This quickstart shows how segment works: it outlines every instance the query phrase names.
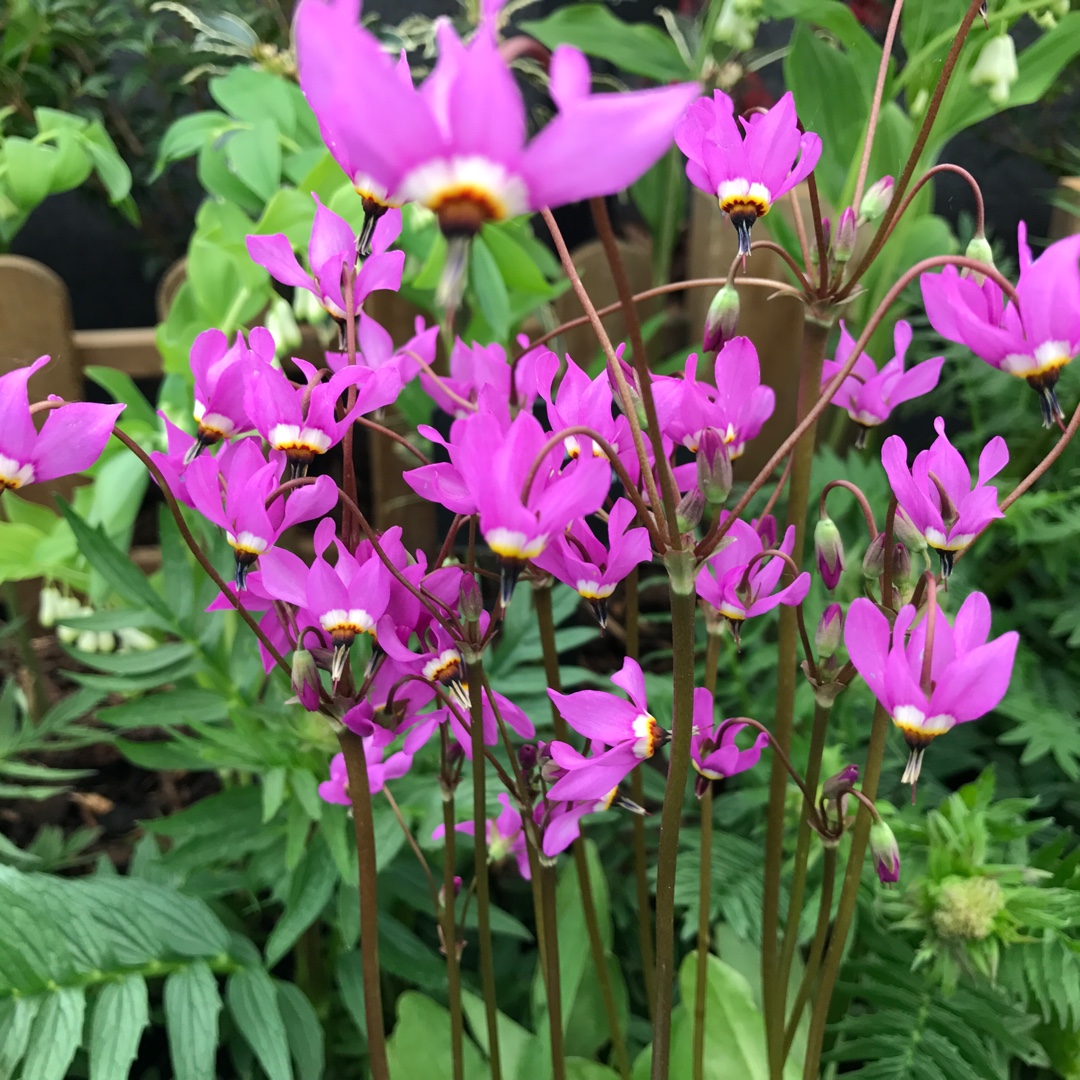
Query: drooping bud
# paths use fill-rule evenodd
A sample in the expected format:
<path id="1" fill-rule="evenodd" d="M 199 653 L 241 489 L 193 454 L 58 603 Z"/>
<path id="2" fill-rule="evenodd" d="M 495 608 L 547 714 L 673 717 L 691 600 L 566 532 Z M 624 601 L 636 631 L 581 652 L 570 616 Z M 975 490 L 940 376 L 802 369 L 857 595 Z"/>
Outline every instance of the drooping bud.
<path id="1" fill-rule="evenodd" d="M 822 797 L 828 801 L 833 802 L 853 787 L 858 780 L 859 770 L 857 765 L 849 764 L 836 774 L 825 780 L 822 786 Z"/>
<path id="2" fill-rule="evenodd" d="M 459 589 L 459 604 L 462 617 L 468 623 L 477 623 L 484 610 L 482 593 L 474 576 L 469 572 L 462 576 Z"/>
<path id="3" fill-rule="evenodd" d="M 50 628 L 54 625 L 61 614 L 63 597 L 59 590 L 52 586 L 45 586 L 39 591 L 39 607 L 38 620 L 42 627 Z"/>
<path id="4" fill-rule="evenodd" d="M 829 251 L 831 242 L 831 221 L 828 217 L 822 219 L 822 225 L 824 249 L 827 253 Z M 819 252 L 816 243 L 811 243 L 810 248 L 810 255 L 812 264 L 816 266 L 819 262 Z"/>
<path id="5" fill-rule="evenodd" d="M 839 582 L 845 566 L 845 557 L 841 534 L 831 518 L 824 516 L 816 524 L 814 536 L 816 558 L 819 572 L 827 589 L 834 590 Z"/>
<path id="6" fill-rule="evenodd" d="M 901 543 L 897 542 L 894 546 L 892 560 L 892 579 L 894 584 L 901 588 L 912 584 L 912 561 L 907 548 Z"/>
<path id="7" fill-rule="evenodd" d="M 832 246 L 832 258 L 837 263 L 847 263 L 854 252 L 857 232 L 856 216 L 853 208 L 849 206 L 841 213 Z"/>
<path id="8" fill-rule="evenodd" d="M 832 603 L 826 607 L 819 621 L 815 634 L 815 651 L 820 659 L 828 659 L 834 656 L 842 641 L 843 621 L 843 612 L 839 603 Z"/>
<path id="9" fill-rule="evenodd" d="M 726 443 L 717 430 L 708 427 L 702 433 L 699 440 L 696 460 L 697 468 L 697 486 L 707 503 L 717 506 L 722 505 L 728 497 L 733 483 L 732 466 Z"/>
<path id="10" fill-rule="evenodd" d="M 884 569 L 885 533 L 881 532 L 870 543 L 864 556 L 862 568 L 864 576 L 869 580 L 876 581 L 882 576 Z"/>
<path id="11" fill-rule="evenodd" d="M 687 492 L 680 500 L 676 508 L 677 527 L 680 533 L 690 533 L 701 523 L 705 507 L 705 497 L 699 489 L 695 488 Z"/>
<path id="12" fill-rule="evenodd" d="M 518 757 L 519 763 L 522 769 L 526 774 L 532 771 L 536 766 L 539 760 L 539 753 L 535 744 L 524 744 L 518 748 Z"/>
<path id="13" fill-rule="evenodd" d="M 623 357 L 623 347 L 619 346 L 616 350 L 616 355 L 620 368 L 628 387 L 630 399 L 634 408 L 640 428 L 644 431 L 648 429 L 648 420 L 643 400 L 637 387 L 636 374 L 633 368 Z M 617 379 L 613 373 L 611 365 L 607 365 L 606 370 L 616 407 L 621 412 L 625 412 Z"/>
<path id="14" fill-rule="evenodd" d="M 1019 78 L 1019 73 L 1015 45 L 1010 35 L 1006 33 L 992 38 L 985 44 L 969 74 L 970 85 L 987 87 L 987 94 L 991 102 L 997 105 L 1004 105 L 1009 99 L 1012 84 Z"/>
<path id="15" fill-rule="evenodd" d="M 872 824 L 869 835 L 869 843 L 875 868 L 882 883 L 889 886 L 898 881 L 900 870 L 900 854 L 894 834 L 886 822 L 879 818 Z"/>
<path id="16" fill-rule="evenodd" d="M 298 647 L 293 653 L 291 669 L 291 681 L 293 692 L 307 711 L 314 712 L 318 709 L 320 691 L 322 687 L 320 676 L 312 652 Z"/>
<path id="17" fill-rule="evenodd" d="M 902 507 L 898 507 L 895 516 L 893 529 L 894 537 L 904 543 L 911 552 L 922 554 L 926 553 L 927 547 L 924 536 L 916 527 Z"/>
<path id="18" fill-rule="evenodd" d="M 985 236 L 981 232 L 972 237 L 965 251 L 965 257 L 982 263 L 996 269 L 991 246 Z M 981 274 L 974 270 L 965 268 L 961 272 L 961 276 L 970 276 L 980 287 L 985 279 L 985 275 Z"/>
<path id="19" fill-rule="evenodd" d="M 716 352 L 735 336 L 740 312 L 740 301 L 737 289 L 728 282 L 715 295 L 708 310 L 705 322 L 703 337 L 703 349 L 707 352 Z"/>
<path id="20" fill-rule="evenodd" d="M 864 194 L 859 210 L 859 216 L 865 223 L 872 223 L 881 217 L 891 205 L 895 186 L 894 178 L 890 175 L 886 175 L 869 187 Z"/>

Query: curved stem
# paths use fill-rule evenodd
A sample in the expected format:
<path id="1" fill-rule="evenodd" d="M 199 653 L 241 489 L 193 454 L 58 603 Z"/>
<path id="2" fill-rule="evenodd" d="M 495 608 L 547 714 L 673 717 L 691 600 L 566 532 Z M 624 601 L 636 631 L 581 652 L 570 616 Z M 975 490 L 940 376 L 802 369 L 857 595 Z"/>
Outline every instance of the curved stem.
<path id="1" fill-rule="evenodd" d="M 705 1009 L 707 993 L 707 968 L 710 939 L 711 873 L 711 859 L 713 816 L 713 793 L 711 780 L 700 801 L 701 821 L 699 886 L 699 912 L 695 980 L 695 993 L 693 1013 L 692 1052 L 693 1080 L 704 1080 L 704 1066 Z"/>
<path id="2" fill-rule="evenodd" d="M 771 513 L 777 502 L 790 476 L 793 462 L 793 457 L 789 455 L 785 463 L 784 468 L 771 494 L 759 516 L 759 521 Z"/>
<path id="3" fill-rule="evenodd" d="M 751 252 L 756 249 L 768 250 L 778 255 L 793 273 L 801 288 L 809 293 L 810 285 L 795 259 L 779 244 L 770 240 L 758 240 L 751 243 Z"/>
<path id="4" fill-rule="evenodd" d="M 857 215 L 861 204 L 883 97 L 884 89 L 896 34 L 904 0 L 895 0 L 882 47 L 883 49 L 864 141 L 863 148 L 852 205 Z"/>
<path id="5" fill-rule="evenodd" d="M 815 230 L 815 237 L 818 248 L 819 284 L 819 290 L 821 294 L 825 293 L 826 288 L 828 265 L 828 254 L 818 191 L 815 177 L 812 172 L 808 177 L 806 183 L 811 206 L 812 218 Z"/>
<path id="6" fill-rule="evenodd" d="M 404 818 L 398 805 L 388 787 L 384 786 L 382 791 L 399 825 L 408 844 L 417 858 L 427 881 L 435 915 L 438 916 L 439 910 L 438 888 L 426 858 L 423 853 Z"/>
<path id="7" fill-rule="evenodd" d="M 799 187 L 797 186 L 788 192 L 792 215 L 795 229 L 799 244 L 805 272 L 804 276 L 809 273 L 812 264 L 800 199 Z"/>
<path id="8" fill-rule="evenodd" d="M 439 388 L 446 396 L 457 404 L 471 412 L 478 412 L 478 405 L 462 397 L 448 385 L 444 379 L 418 354 L 412 350 L 403 350 L 403 355 L 407 355 L 415 361 L 420 368 Z"/>
<path id="9" fill-rule="evenodd" d="M 976 236 L 984 235 L 985 219 L 984 200 L 980 187 L 972 174 L 958 165 L 947 163 L 941 163 L 930 168 L 913 184 L 894 216 L 894 221 L 890 229 L 889 236 L 896 224 L 902 217 L 922 187 L 936 175 L 945 172 L 949 172 L 959 175 L 969 184 L 976 202 Z"/>
<path id="10" fill-rule="evenodd" d="M 361 738 L 343 726 L 337 735 L 345 759 L 349 783 L 348 792 L 352 806 L 358 863 L 361 938 L 360 943 L 369 1062 L 373 1080 L 390 1080 L 386 1051 L 378 946 L 377 870 L 371 797 L 366 759 Z"/>
<path id="11" fill-rule="evenodd" d="M 391 440 L 407 449 L 419 461 L 421 466 L 431 465 L 431 460 L 425 455 L 418 448 L 402 435 L 385 426 L 359 415 L 354 422 Z"/>
<path id="12" fill-rule="evenodd" d="M 564 239 L 549 209 L 540 211 L 551 234 L 564 269 L 594 331 L 604 353 L 609 369 L 618 389 L 623 411 L 630 426 L 636 454 L 639 460 L 651 507 L 658 507 L 662 505 L 645 449 L 641 427 L 630 389 L 609 337 L 574 265 Z M 661 532 L 666 540 L 669 536 L 665 520 Z"/>
<path id="13" fill-rule="evenodd" d="M 860 488 L 852 482 L 845 479 L 839 479 L 830 482 L 823 488 L 819 503 L 819 513 L 822 518 L 827 517 L 826 502 L 828 493 L 835 488 L 842 488 L 854 495 L 860 506 L 872 541 L 878 532 L 874 515 L 867 498 Z"/>

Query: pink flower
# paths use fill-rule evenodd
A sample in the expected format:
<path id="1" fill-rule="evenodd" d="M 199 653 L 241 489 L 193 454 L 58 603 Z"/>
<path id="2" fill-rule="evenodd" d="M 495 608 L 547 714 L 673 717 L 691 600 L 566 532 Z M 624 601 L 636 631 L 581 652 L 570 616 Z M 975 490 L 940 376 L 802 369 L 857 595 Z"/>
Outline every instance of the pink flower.
<path id="1" fill-rule="evenodd" d="M 550 69 L 551 92 L 558 114 L 535 138 L 527 141 L 525 101 L 505 60 L 499 54 L 491 18 L 486 18 L 471 43 L 463 44 L 447 20 L 437 21 L 438 63 L 418 91 L 405 80 L 374 36 L 358 26 L 358 0 L 304 0 L 296 14 L 296 46 L 301 85 L 320 122 L 329 147 L 354 184 L 378 188 L 370 194 L 420 202 L 436 212 L 446 233 L 471 236 L 485 221 L 500 220 L 533 210 L 620 191 L 642 175 L 668 148 L 678 116 L 698 91 L 695 83 L 627 93 L 591 95 L 588 63 L 582 54 L 564 45 L 553 52 Z"/>
<path id="2" fill-rule="evenodd" d="M 606 625 L 607 602 L 617 586 L 636 565 L 651 560 L 651 548 L 647 531 L 644 527 L 630 528 L 636 512 L 632 504 L 625 498 L 619 498 L 611 509 L 607 525 L 607 547 L 599 541 L 584 520 L 580 519 L 572 523 L 566 535 L 558 537 L 538 556 L 533 558 L 533 563 L 576 591 L 592 605 L 601 628 Z"/>
<path id="3" fill-rule="evenodd" d="M 264 371 L 272 371 L 271 364 L 275 355 L 275 345 L 271 333 L 263 327 L 255 327 L 248 334 L 248 348 L 239 332 L 231 348 L 225 335 L 218 329 L 205 330 L 195 340 L 189 357 L 194 379 L 194 417 L 198 425 L 197 437 L 185 460 L 186 465 L 207 447 L 254 427 L 244 405 L 247 384 Z"/>
<path id="4" fill-rule="evenodd" d="M 512 369 L 503 346 L 497 343 L 488 344 L 468 343 L 457 337 L 451 352 L 449 376 L 443 376 L 438 382 L 425 372 L 421 372 L 420 381 L 426 392 L 443 411 L 454 417 L 465 418 L 474 411 L 461 402 L 477 403 L 484 388 L 491 387 L 499 399 L 506 401 L 508 407 L 511 397 L 511 373 L 513 369 L 517 404 L 519 408 L 531 409 L 536 396 L 536 365 L 539 354 L 534 350 L 521 356 Z"/>
<path id="5" fill-rule="evenodd" d="M 749 255 L 751 227 L 758 218 L 763 217 L 780 197 L 807 177 L 816 165 L 821 153 L 821 140 L 815 133 L 800 134 L 792 93 L 787 93 L 769 110 L 735 122 L 733 99 L 718 89 L 711 98 L 701 98 L 688 108 L 675 133 L 675 141 L 688 159 L 686 173 L 693 185 L 718 198 L 721 210 L 728 214 L 739 237 L 739 253 Z"/>
<path id="6" fill-rule="evenodd" d="M 934 421 L 938 437 L 928 450 L 917 454 L 910 471 L 907 464 L 907 447 L 899 436 L 890 436 L 883 445 L 882 462 L 899 505 L 928 546 L 938 551 L 946 576 L 951 570 L 954 552 L 967 546 L 993 520 L 1004 516 L 998 505 L 998 490 L 987 483 L 1003 469 L 1009 460 L 1008 448 L 1000 435 L 991 439 L 980 454 L 978 474 L 973 488 L 968 466 L 946 437 L 943 417 Z"/>
<path id="7" fill-rule="evenodd" d="M 348 222 L 325 207 L 316 194 L 311 193 L 316 205 L 308 252 L 310 274 L 302 268 L 293 251 L 292 244 L 285 234 L 249 235 L 246 239 L 247 249 L 253 261 L 262 266 L 279 282 L 309 291 L 333 318 L 340 321 L 346 318 L 346 304 L 342 284 L 345 273 L 354 271 L 357 260 L 357 240 Z M 352 312 L 358 312 L 367 296 L 380 289 L 395 290 L 400 288 L 405 252 L 387 250 L 401 232 L 400 212 L 384 215 L 375 228 L 371 254 L 365 258 L 355 278 Z"/>
<path id="8" fill-rule="evenodd" d="M 486 835 L 489 864 L 499 864 L 511 856 L 515 858 L 519 872 L 525 880 L 531 880 L 531 870 L 528 858 L 527 842 L 521 815 L 518 809 L 512 805 L 508 794 L 500 793 L 498 799 L 503 808 L 497 818 L 486 820 Z M 475 824 L 472 820 L 455 824 L 455 830 L 471 836 L 475 834 Z M 442 840 L 445 836 L 445 827 L 439 824 L 431 835 L 433 840 Z"/>
<path id="9" fill-rule="evenodd" d="M 851 374 L 841 384 L 832 400 L 832 404 L 845 408 L 860 428 L 856 445 L 861 448 L 868 428 L 884 423 L 897 405 L 932 391 L 937 385 L 945 357 L 933 357 L 904 372 L 905 355 L 913 336 L 909 322 L 900 319 L 894 329 L 895 355 L 879 372 L 872 358 L 864 351 L 859 357 Z M 834 360 L 825 360 L 822 379 L 823 388 L 847 362 L 855 343 L 841 320 L 841 336 Z"/>
<path id="10" fill-rule="evenodd" d="M 693 714 L 694 730 L 691 741 L 691 762 L 698 775 L 695 784 L 695 792 L 700 799 L 712 781 L 726 778 L 754 767 L 759 761 L 763 748 L 768 745 L 769 737 L 766 733 L 759 733 L 750 749 L 740 750 L 736 743 L 736 736 L 748 725 L 740 722 L 724 721 L 719 728 L 714 727 L 714 696 L 706 689 L 697 687 L 694 691 Z"/>
<path id="11" fill-rule="evenodd" d="M 337 501 L 337 486 L 329 476 L 321 476 L 314 483 L 278 497 L 268 507 L 265 500 L 279 487 L 285 462 L 283 453 L 273 452 L 268 462 L 257 439 L 244 439 L 235 444 L 235 452 L 224 459 L 202 456 L 191 463 L 185 475 L 187 493 L 196 509 L 211 522 L 226 530 L 226 539 L 234 551 L 236 586 L 242 589 L 247 572 L 259 557 L 277 542 L 282 533 L 293 524 L 321 517 L 330 512 Z"/>
<path id="12" fill-rule="evenodd" d="M 412 763 L 412 757 L 402 752 L 394 753 L 383 763 L 383 748 L 375 746 L 373 738 L 364 738 L 364 749 L 371 793 L 375 794 L 381 791 L 388 780 L 400 778 L 408 772 Z M 338 752 L 331 761 L 329 779 L 318 786 L 319 795 L 326 802 L 349 806 L 351 801 L 348 795 L 348 775 L 344 755 Z"/>
<path id="13" fill-rule="evenodd" d="M 32 375 L 49 363 L 50 357 L 42 356 L 29 366 L 16 369 L 0 377 L 0 492 L 81 472 L 90 467 L 100 455 L 124 406 L 76 402 L 57 406 L 49 410 L 40 433 L 35 426 L 28 397 L 28 381 Z M 59 402 L 59 398 L 50 395 L 49 402 Z"/>
<path id="14" fill-rule="evenodd" d="M 923 678 L 923 656 L 926 644 L 926 618 L 911 630 L 917 612 L 911 604 L 900 610 L 891 633 L 886 616 L 869 599 L 857 598 L 850 606 L 845 625 L 845 642 L 851 661 L 904 736 L 911 752 L 902 782 L 914 784 L 918 778 L 925 750 L 931 741 L 960 723 L 975 720 L 994 709 L 1001 702 L 1010 681 L 1019 634 L 1010 632 L 988 642 L 991 618 L 989 601 L 982 593 L 972 593 L 962 604 L 951 627 L 938 607 L 928 680 Z"/>
<path id="15" fill-rule="evenodd" d="M 698 572 L 697 595 L 728 619 L 735 634 L 743 620 L 769 611 L 781 604 L 794 607 L 805 599 L 810 587 L 810 575 L 804 571 L 788 586 L 774 593 L 785 568 L 785 561 L 775 556 L 752 561 L 766 549 L 761 536 L 752 525 L 740 520 L 734 523 L 726 537 L 729 541 L 704 563 Z M 794 547 L 794 527 L 789 527 L 778 550 L 789 555 Z"/>
<path id="16" fill-rule="evenodd" d="M 552 858 L 569 848 L 580 835 L 581 819 L 590 814 L 606 811 L 616 805 L 624 805 L 639 813 L 645 813 L 640 807 L 632 806 L 620 797 L 616 786 L 601 797 L 579 802 L 568 802 L 548 803 L 547 821 L 543 828 L 541 847 L 545 857 Z M 543 818 L 544 807 L 537 806 L 537 817 Z"/>
<path id="17" fill-rule="evenodd" d="M 630 701 L 625 701 L 609 693 L 586 690 L 567 695 L 549 689 L 548 694 L 570 727 L 587 739 L 599 741 L 611 748 L 595 756 L 584 757 L 566 743 L 552 742 L 550 748 L 554 762 L 568 772 L 548 791 L 548 798 L 557 801 L 595 800 L 607 796 L 634 767 L 654 754 L 670 737 L 648 711 L 643 673 L 638 663 L 628 657 L 619 671 L 610 680 L 629 695 Z"/>
<path id="18" fill-rule="evenodd" d="M 1049 427 L 1064 416 L 1054 391 L 1061 370 L 1080 350 L 1080 234 L 1053 243 L 1035 260 L 1026 241 L 1026 225 L 1021 221 L 1018 232 L 1021 271 L 1016 290 L 1020 307 L 1006 301 L 1001 288 L 988 278 L 979 284 L 974 277 L 962 276 L 955 267 L 946 266 L 941 274 L 926 273 L 920 279 L 926 312 L 932 326 L 943 338 L 963 344 L 991 366 L 1025 379 L 1040 396 L 1044 427 Z"/>

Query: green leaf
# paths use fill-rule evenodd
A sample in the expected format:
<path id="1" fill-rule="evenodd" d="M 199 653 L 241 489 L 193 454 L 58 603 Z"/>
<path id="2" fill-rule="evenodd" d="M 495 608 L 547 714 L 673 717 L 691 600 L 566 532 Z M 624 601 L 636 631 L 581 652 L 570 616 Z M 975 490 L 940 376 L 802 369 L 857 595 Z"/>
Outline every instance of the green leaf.
<path id="1" fill-rule="evenodd" d="M 283 915 L 276 924 L 267 941 L 265 949 L 267 967 L 273 967 L 317 918 L 329 901 L 339 877 L 336 865 L 324 840 L 317 833 L 314 841 L 305 851 L 291 878 Z"/>
<path id="2" fill-rule="evenodd" d="M 521 23 L 521 30 L 552 49 L 561 44 L 572 45 L 589 55 L 609 61 L 626 72 L 645 76 L 663 82 L 688 79 L 693 76 L 673 39 L 655 27 L 644 23 L 630 24 L 616 17 L 604 3 L 582 3 L 562 7 L 543 20 L 532 20 Z"/>
<path id="3" fill-rule="evenodd" d="M 226 997 L 230 1011 L 241 1035 L 254 1052 L 261 1066 L 271 1080 L 292 1080 L 293 1075 L 285 1029 L 274 984 L 269 975 L 262 968 L 246 967 L 232 974 L 227 981 Z"/>
<path id="4" fill-rule="evenodd" d="M 379 956 L 381 968 L 425 989 L 445 992 L 447 978 L 445 961 L 413 932 L 397 919 L 381 911 L 379 922 Z"/>
<path id="5" fill-rule="evenodd" d="M 183 116 L 170 125 L 161 140 L 156 163 L 148 179 L 151 184 L 160 176 L 168 163 L 193 155 L 230 125 L 228 118 L 222 113 L 215 111 L 202 111 Z"/>
<path id="6" fill-rule="evenodd" d="M 137 420 L 156 432 L 160 422 L 153 408 L 128 374 L 115 368 L 100 366 L 89 366 L 84 369 L 85 376 L 107 391 L 116 402 L 125 404 L 126 408 L 121 417 L 122 424 Z"/>
<path id="7" fill-rule="evenodd" d="M 249 188 L 265 202 L 269 200 L 279 186 L 281 179 L 281 151 L 278 129 L 272 120 L 263 119 L 255 122 L 250 128 L 234 132 L 227 137 L 224 144 L 225 157 L 231 171 Z"/>
<path id="8" fill-rule="evenodd" d="M 160 672 L 179 665 L 193 656 L 193 646 L 184 642 L 172 642 L 147 650 L 137 650 L 125 653 L 98 653 L 86 652 L 72 646 L 64 647 L 71 657 L 81 663 L 108 673 L 119 675 L 144 675 Z"/>
<path id="9" fill-rule="evenodd" d="M 510 310 L 509 295 L 495 258 L 482 237 L 478 236 L 472 239 L 469 261 L 469 282 L 480 309 L 496 340 L 505 341 L 510 335 Z"/>
<path id="10" fill-rule="evenodd" d="M 428 1080 L 453 1080 L 449 1012 L 439 1004 L 419 993 L 408 991 L 399 997 L 397 1003 L 397 1021 L 387 1044 L 390 1076 Z M 489 1074 L 481 1054 L 471 1039 L 463 1037 L 463 1075 L 466 1080 L 486 1080 Z"/>
<path id="11" fill-rule="evenodd" d="M 499 1052 L 504 1075 L 515 1080 L 524 1080 L 528 1077 L 538 1076 L 550 1070 L 550 1046 L 539 1046 L 540 1038 L 500 1011 L 496 1013 Z M 490 1057 L 487 1033 L 486 1010 L 483 998 L 463 989 L 461 997 L 464 1016 L 482 1052 Z"/>
<path id="12" fill-rule="evenodd" d="M 238 118 L 254 124 L 268 118 L 284 135 L 293 136 L 296 124 L 296 109 L 287 84 L 282 78 L 252 67 L 238 66 L 232 68 L 227 75 L 210 79 L 208 86 L 211 96 L 225 111 Z"/>
<path id="13" fill-rule="evenodd" d="M 32 1026 L 43 999 L 39 996 L 29 997 L 7 998 L 0 1002 L 0 1077 L 6 1080 L 13 1075 L 16 1067 L 25 1053 L 29 1040 Z"/>
<path id="14" fill-rule="evenodd" d="M 89 1050 L 90 1066 L 90 1080 L 125 1080 L 136 1057 L 142 1033 L 149 1020 L 148 992 L 144 978 L 136 973 L 117 981 L 106 984 L 98 994 L 91 1022 Z"/>
<path id="15" fill-rule="evenodd" d="M 325 1053 L 323 1029 L 316 1012 L 308 998 L 298 987 L 291 983 L 275 980 L 278 1003 L 297 1075 L 302 1080 L 321 1080 L 325 1066 Z"/>
<path id="16" fill-rule="evenodd" d="M 95 169 L 107 192 L 112 204 L 116 205 L 126 198 L 131 190 L 132 178 L 130 171 L 103 125 L 98 121 L 92 121 L 82 133 L 81 138 L 83 146 L 94 162 Z"/>
<path id="17" fill-rule="evenodd" d="M 36 1080 L 64 1080 L 69 1066 L 81 1041 L 85 1003 L 84 989 L 64 987 L 48 994 L 39 1009 L 30 1033 L 29 1044 L 23 1064 L 22 1076 Z"/>
<path id="18" fill-rule="evenodd" d="M 489 223 L 482 226 L 481 235 L 496 263 L 500 274 L 509 289 L 546 296 L 551 292 L 551 286 L 527 251 L 511 236 L 505 227 Z"/>
<path id="19" fill-rule="evenodd" d="M 282 188 L 277 191 L 268 202 L 264 211 L 252 230 L 256 234 L 284 233 L 295 247 L 306 246 L 314 217 L 314 202 L 309 194 L 290 188 Z"/>
<path id="20" fill-rule="evenodd" d="M 215 1080 L 215 1062 L 218 1037 L 218 1014 L 222 1006 L 215 978 L 208 965 L 200 961 L 169 975 L 164 983 L 164 1008 L 168 1034 L 170 1057 L 176 1080 Z"/>
<path id="21" fill-rule="evenodd" d="M 11 136 L 0 143 L 0 161 L 5 167 L 4 176 L 13 199 L 20 208 L 30 212 L 50 194 L 56 152 L 53 148 L 32 142 L 27 139 Z"/>
<path id="22" fill-rule="evenodd" d="M 273 819 L 282 805 L 284 800 L 287 773 L 285 767 L 275 767 L 264 773 L 261 779 L 262 799 L 262 820 L 264 824 Z"/>
<path id="23" fill-rule="evenodd" d="M 361 1036 L 365 1038 L 367 1033 L 362 966 L 362 961 L 358 950 L 354 949 L 349 952 L 342 953 L 338 958 L 335 970 L 336 980 L 343 1004 Z"/>

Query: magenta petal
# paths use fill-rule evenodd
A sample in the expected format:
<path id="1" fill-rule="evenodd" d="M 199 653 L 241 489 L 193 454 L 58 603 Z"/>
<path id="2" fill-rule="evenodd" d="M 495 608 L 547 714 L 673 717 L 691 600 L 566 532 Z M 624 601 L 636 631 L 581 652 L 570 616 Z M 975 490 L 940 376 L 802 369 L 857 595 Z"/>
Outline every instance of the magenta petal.
<path id="1" fill-rule="evenodd" d="M 613 748 L 596 757 L 587 759 L 585 764 L 567 774 L 555 783 L 547 794 L 550 799 L 572 801 L 603 798 L 625 778 L 639 762 L 631 745 L 621 745 Z"/>
<path id="2" fill-rule="evenodd" d="M 889 396 L 888 404 L 891 407 L 926 394 L 936 388 L 944 362 L 944 357 L 936 357 L 921 362 L 902 375 L 894 384 Z"/>
<path id="3" fill-rule="evenodd" d="M 568 45 L 560 45 L 553 51 L 549 66 L 549 92 L 558 109 L 564 111 L 589 96 L 591 88 L 591 73 L 588 59 L 577 49 Z"/>
<path id="4" fill-rule="evenodd" d="M 611 676 L 611 682 L 627 693 L 633 703 L 643 712 L 647 712 L 647 701 L 644 677 L 640 665 L 630 657 L 626 657 L 620 671 Z"/>
<path id="5" fill-rule="evenodd" d="M 585 690 L 570 694 L 563 694 L 549 689 L 548 694 L 566 721 L 575 731 L 589 739 L 598 739 L 608 744 L 613 744 L 633 737 L 632 724 L 640 710 L 635 706 L 608 693 L 592 690 Z"/>
<path id="6" fill-rule="evenodd" d="M 1000 436 L 996 436 L 987 443 L 980 455 L 977 481 L 979 485 L 985 484 L 1002 471 L 1009 462 L 1009 451 L 1004 439 Z"/>
<path id="7" fill-rule="evenodd" d="M 984 593 L 972 592 L 964 601 L 957 613 L 954 622 L 954 634 L 956 654 L 961 656 L 986 642 L 991 628 L 991 611 L 989 602 Z"/>
<path id="8" fill-rule="evenodd" d="M 312 279 L 302 268 L 287 237 L 281 233 L 270 235 L 247 235 L 246 240 L 247 250 L 252 260 L 269 272 L 274 279 L 286 285 L 312 290 Z"/>
<path id="9" fill-rule="evenodd" d="M 283 497 L 287 499 L 281 528 L 285 529 L 299 522 L 312 520 L 327 515 L 338 501 L 338 487 L 330 476 L 323 475 L 317 478 L 314 484 L 302 487 Z"/>
<path id="10" fill-rule="evenodd" d="M 307 565 L 296 554 L 275 548 L 260 556 L 259 562 L 261 581 L 267 593 L 274 598 L 302 607 L 306 602 L 306 590 L 309 571 Z"/>
<path id="11" fill-rule="evenodd" d="M 1007 691 L 1012 672 L 1019 635 L 1014 631 L 1005 634 L 993 641 L 974 649 L 958 659 L 946 669 L 932 696 L 931 713 L 951 716 L 959 723 L 979 718 L 994 709 L 1000 702 Z"/>
<path id="12" fill-rule="evenodd" d="M 567 810 L 566 812 L 553 817 L 545 829 L 541 848 L 547 858 L 552 858 L 568 848 L 580 835 L 580 819 L 590 812 L 593 807 L 588 803 Z"/>
<path id="13" fill-rule="evenodd" d="M 50 356 L 41 356 L 30 366 L 18 368 L 0 377 L 0 452 L 22 464 L 29 463 L 38 437 L 29 409 L 28 382 L 32 375 L 50 362 Z"/>
<path id="14" fill-rule="evenodd" d="M 871 601 L 865 598 L 857 598 L 852 602 L 845 620 L 844 631 L 845 643 L 852 663 L 868 685 L 880 703 L 888 710 L 891 702 L 885 682 L 885 671 L 890 642 L 890 634 L 888 620 Z"/>
<path id="15" fill-rule="evenodd" d="M 43 481 L 83 471 L 97 460 L 114 428 L 118 416 L 126 407 L 121 404 L 111 405 L 80 403 L 64 405 L 50 412 L 37 439 L 33 454 L 34 481 Z"/>

